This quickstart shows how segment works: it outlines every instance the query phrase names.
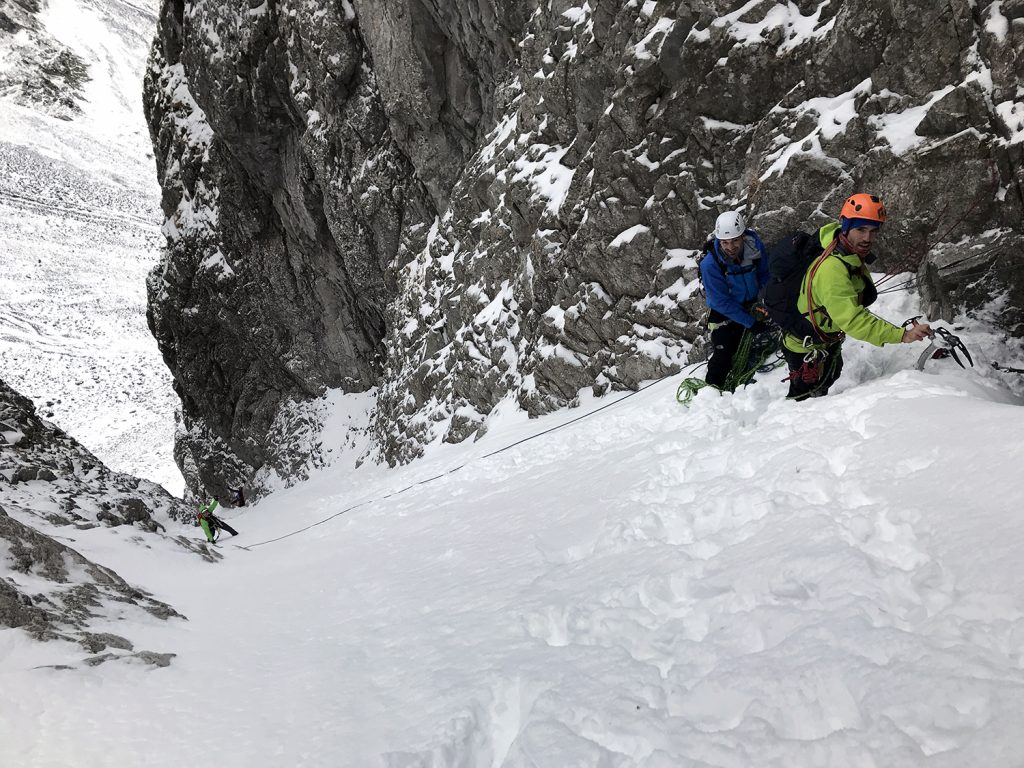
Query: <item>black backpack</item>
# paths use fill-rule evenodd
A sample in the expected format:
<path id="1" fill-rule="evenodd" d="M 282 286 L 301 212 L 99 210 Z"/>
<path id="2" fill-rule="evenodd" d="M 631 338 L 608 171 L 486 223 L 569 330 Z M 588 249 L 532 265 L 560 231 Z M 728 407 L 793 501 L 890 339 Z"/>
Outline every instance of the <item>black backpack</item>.
<path id="1" fill-rule="evenodd" d="M 765 289 L 764 303 L 771 320 L 785 331 L 800 339 L 810 338 L 822 341 L 826 340 L 814 327 L 806 314 L 799 311 L 797 305 L 804 277 L 813 263 L 823 252 L 817 233 L 794 232 L 782 239 L 772 247 L 769 256 L 769 268 L 771 277 Z"/>
<path id="2" fill-rule="evenodd" d="M 705 243 L 701 252 L 696 259 L 698 283 L 701 294 L 706 296 L 706 292 L 703 281 L 703 274 L 701 270 L 701 265 L 705 258 L 715 259 L 717 265 L 721 271 L 724 278 L 727 274 L 725 266 L 714 257 L 713 250 L 714 239 L 710 239 Z"/>
<path id="3" fill-rule="evenodd" d="M 798 311 L 798 301 L 804 277 L 814 262 L 828 250 L 821 247 L 818 233 L 794 232 L 781 240 L 771 249 L 769 267 L 771 278 L 765 290 L 765 306 L 772 321 L 785 331 L 802 340 L 809 338 L 813 340 L 828 342 L 833 341 L 836 337 L 817 330 L 808 318 L 808 314 Z M 860 299 L 862 306 L 870 306 L 877 298 L 877 289 L 869 278 Z M 851 276 L 858 274 L 860 270 L 841 260 Z M 869 263 L 875 260 L 871 257 L 864 261 Z"/>

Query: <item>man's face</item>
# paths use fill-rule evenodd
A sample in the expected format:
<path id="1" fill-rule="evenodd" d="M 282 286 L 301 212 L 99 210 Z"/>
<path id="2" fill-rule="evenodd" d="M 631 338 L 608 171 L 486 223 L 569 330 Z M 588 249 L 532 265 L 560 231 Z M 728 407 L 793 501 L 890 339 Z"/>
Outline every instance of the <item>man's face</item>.
<path id="1" fill-rule="evenodd" d="M 862 226 L 861 227 L 851 228 L 846 236 L 849 243 L 852 248 L 859 256 L 864 257 L 870 253 L 872 245 L 879 231 L 878 227 Z"/>
<path id="2" fill-rule="evenodd" d="M 719 241 L 723 253 L 730 259 L 734 261 L 738 260 L 742 253 L 744 244 L 742 235 L 738 237 Z"/>

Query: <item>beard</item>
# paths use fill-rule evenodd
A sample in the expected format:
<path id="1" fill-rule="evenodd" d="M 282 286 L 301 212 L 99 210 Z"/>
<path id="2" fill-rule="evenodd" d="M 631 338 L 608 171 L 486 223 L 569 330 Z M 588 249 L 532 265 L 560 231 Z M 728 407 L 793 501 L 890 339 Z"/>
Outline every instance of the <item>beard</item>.
<path id="1" fill-rule="evenodd" d="M 847 235 L 840 235 L 842 244 L 846 250 L 856 254 L 862 258 L 869 257 L 873 243 L 870 241 L 861 241 L 855 244 L 851 241 Z"/>

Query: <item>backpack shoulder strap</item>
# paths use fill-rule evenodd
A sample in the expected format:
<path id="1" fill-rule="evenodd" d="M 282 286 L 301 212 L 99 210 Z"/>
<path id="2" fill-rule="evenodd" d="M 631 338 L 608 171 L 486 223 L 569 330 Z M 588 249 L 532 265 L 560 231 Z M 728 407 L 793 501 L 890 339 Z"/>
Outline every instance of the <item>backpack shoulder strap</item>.
<path id="1" fill-rule="evenodd" d="M 712 259 L 722 273 L 723 277 L 727 276 L 726 267 L 719 257 L 716 250 L 714 237 L 705 243 L 700 255 L 697 257 L 698 273 L 698 278 L 703 286 L 703 279 L 700 267 L 705 259 Z"/>

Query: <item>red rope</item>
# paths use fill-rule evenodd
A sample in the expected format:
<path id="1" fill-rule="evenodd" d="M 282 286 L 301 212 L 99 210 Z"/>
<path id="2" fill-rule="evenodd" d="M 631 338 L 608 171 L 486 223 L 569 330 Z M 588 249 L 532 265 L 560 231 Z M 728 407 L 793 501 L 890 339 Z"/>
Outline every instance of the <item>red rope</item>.
<path id="1" fill-rule="evenodd" d="M 812 384 L 816 382 L 821 378 L 823 363 L 819 362 L 811 363 L 805 360 L 799 368 L 791 370 L 788 376 L 780 381 L 787 382 L 796 380 L 806 384 Z"/>
<path id="2" fill-rule="evenodd" d="M 821 255 L 812 266 L 809 272 L 807 280 L 807 294 L 808 316 L 810 322 L 815 333 L 821 341 L 829 341 L 829 335 L 821 331 L 816 320 L 815 315 L 816 308 L 813 301 L 812 284 L 813 279 L 819 267 L 833 252 L 838 241 L 837 236 L 825 249 Z"/>

